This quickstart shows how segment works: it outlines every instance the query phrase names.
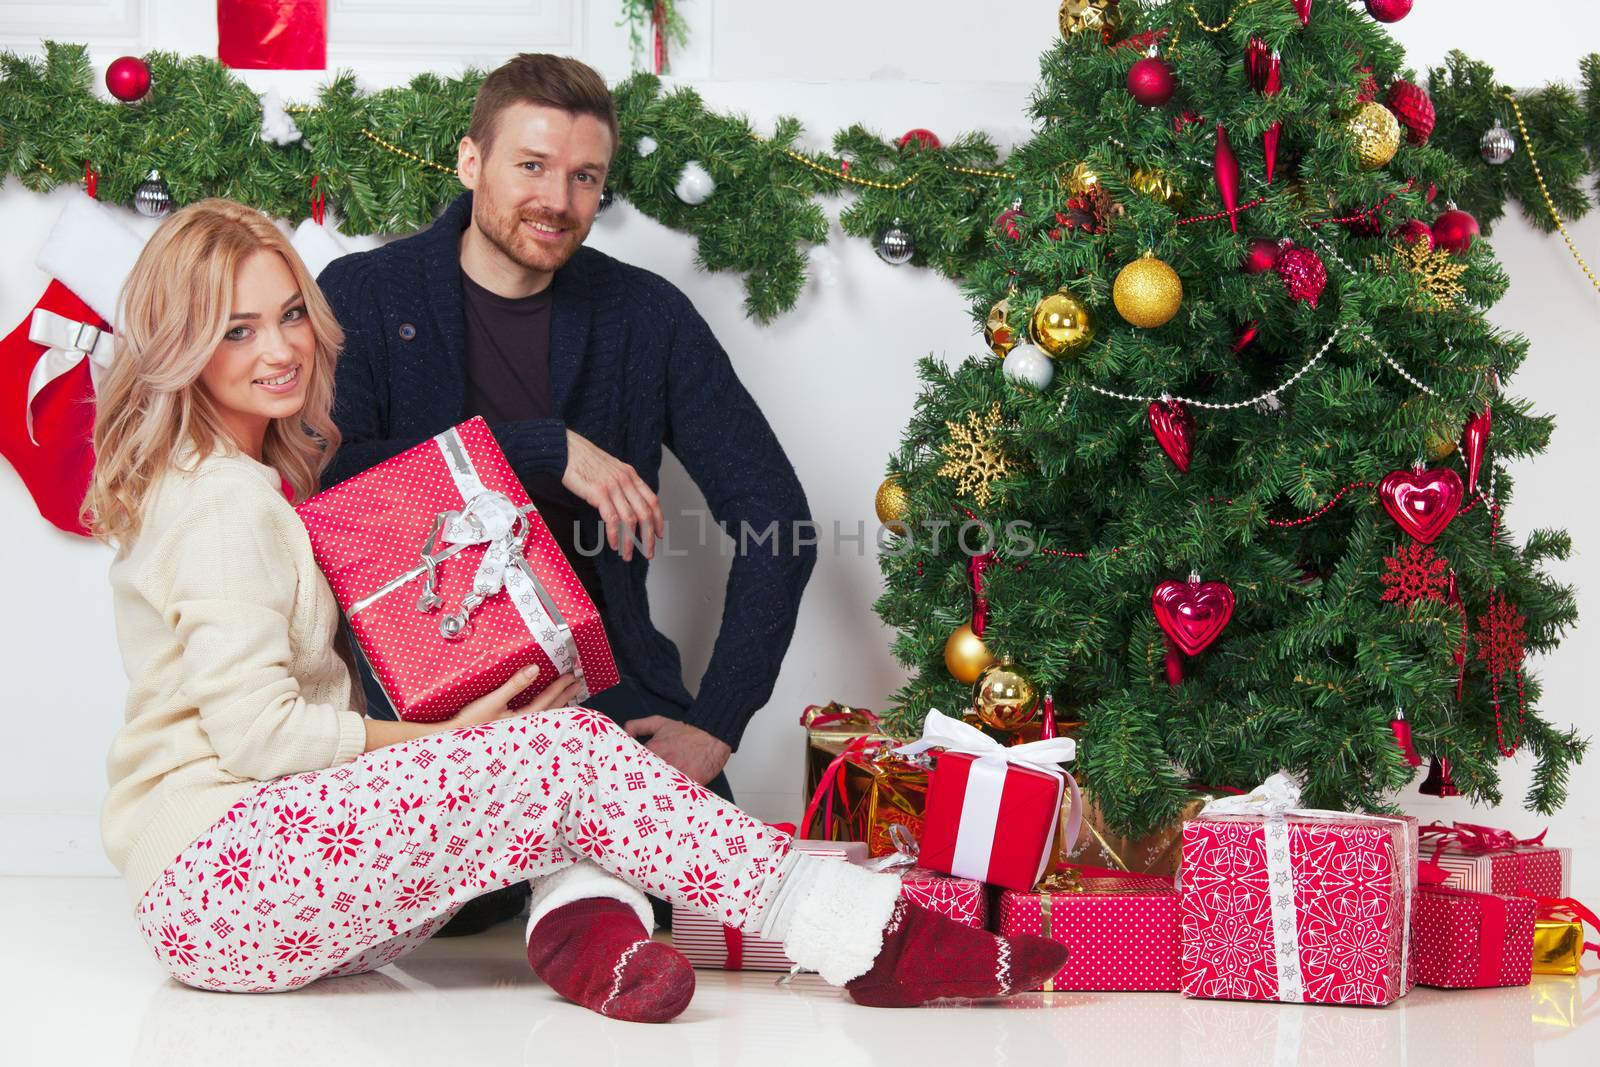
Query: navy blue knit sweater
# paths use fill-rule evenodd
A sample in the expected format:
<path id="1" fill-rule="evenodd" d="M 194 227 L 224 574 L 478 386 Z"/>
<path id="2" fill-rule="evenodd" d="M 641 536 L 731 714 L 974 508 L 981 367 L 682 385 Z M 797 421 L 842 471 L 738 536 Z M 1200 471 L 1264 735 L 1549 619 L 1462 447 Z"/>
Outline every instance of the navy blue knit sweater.
<path id="1" fill-rule="evenodd" d="M 730 570 L 720 631 L 696 697 L 682 683 L 679 651 L 651 622 L 646 592 L 647 559 L 637 550 L 631 563 L 607 547 L 595 559 L 606 608 L 604 622 L 621 670 L 648 691 L 686 710 L 683 719 L 736 747 L 751 716 L 768 700 L 795 626 L 802 591 L 815 564 L 816 551 L 803 534 L 809 508 L 793 467 L 705 321 L 678 288 L 655 274 L 584 247 L 553 278 L 550 368 L 553 401 L 560 418 L 493 423 L 496 440 L 521 478 L 540 471 L 560 476 L 567 465 L 566 431 L 568 427 L 632 467 L 657 492 L 662 446 L 671 449 L 703 492 L 715 520 L 737 540 L 743 523 L 753 532 L 747 550 L 736 554 Z M 330 264 L 318 279 L 347 335 L 336 373 L 335 418 L 344 440 L 325 477 L 331 486 L 456 424 L 464 419 L 464 317 L 459 264 L 459 237 L 470 220 L 471 192 L 456 198 L 430 229 L 375 250 L 346 256 Z M 597 517 L 580 542 L 595 545 L 601 536 Z M 776 519 L 777 541 L 755 539 Z"/>

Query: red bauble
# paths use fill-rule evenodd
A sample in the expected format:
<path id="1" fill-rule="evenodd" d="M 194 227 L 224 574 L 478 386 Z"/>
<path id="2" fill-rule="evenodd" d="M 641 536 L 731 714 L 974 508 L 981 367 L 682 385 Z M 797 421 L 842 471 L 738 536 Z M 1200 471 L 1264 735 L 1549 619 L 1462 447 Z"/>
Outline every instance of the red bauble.
<path id="1" fill-rule="evenodd" d="M 942 145 L 938 136 L 928 129 L 916 128 L 905 133 L 898 141 L 898 146 L 902 149 L 906 148 L 910 143 L 915 142 L 920 149 L 927 150 L 940 149 Z"/>
<path id="2" fill-rule="evenodd" d="M 1276 271 L 1285 284 L 1292 299 L 1308 303 L 1315 308 L 1327 285 L 1326 268 L 1318 255 L 1307 247 L 1291 247 L 1282 252 L 1275 266 Z"/>
<path id="3" fill-rule="evenodd" d="M 1393 471 L 1379 483 L 1378 492 L 1385 509 L 1401 528 L 1422 544 L 1431 544 L 1447 527 L 1458 512 L 1464 496 L 1464 488 L 1460 476 L 1450 469 L 1440 468 L 1431 470 Z"/>
<path id="4" fill-rule="evenodd" d="M 123 56 L 113 61 L 107 68 L 105 80 L 108 91 L 118 100 L 131 103 L 145 96 L 151 85 L 151 70 L 144 60 L 133 56 Z"/>
<path id="5" fill-rule="evenodd" d="M 1399 21 L 1409 14 L 1413 6 L 1413 0 L 1365 0 L 1365 5 L 1370 15 L 1379 22 L 1392 23 Z"/>
<path id="6" fill-rule="evenodd" d="M 1169 102 L 1175 93 L 1177 86 L 1175 76 L 1170 66 L 1163 60 L 1157 57 L 1146 57 L 1133 64 L 1127 76 L 1127 89 L 1137 103 L 1147 107 L 1160 107 Z"/>
<path id="7" fill-rule="evenodd" d="M 1475 491 L 1492 428 L 1492 418 L 1490 406 L 1486 403 L 1482 412 L 1469 418 L 1464 426 L 1461 444 L 1461 450 L 1467 465 L 1466 487 L 1469 492 Z"/>
<path id="8" fill-rule="evenodd" d="M 1247 253 L 1241 268 L 1246 274 L 1259 274 L 1274 269 L 1284 248 L 1280 242 L 1267 238 L 1254 238 L 1249 243 Z"/>
<path id="9" fill-rule="evenodd" d="M 1479 226 L 1475 218 L 1467 212 L 1454 208 L 1441 214 L 1432 225 L 1433 238 L 1436 246 L 1456 255 L 1466 254 L 1470 250 L 1473 240 L 1480 234 Z"/>
<path id="10" fill-rule="evenodd" d="M 1234 593 L 1227 584 L 1219 581 L 1201 583 L 1196 580 L 1184 583 L 1164 580 L 1153 592 L 1152 606 L 1157 622 L 1170 639 L 1187 655 L 1196 656 L 1212 644 L 1230 621 L 1235 602 Z"/>
<path id="11" fill-rule="evenodd" d="M 1413 219 L 1403 225 L 1398 231 L 1398 236 L 1408 244 L 1422 243 L 1425 250 L 1431 251 L 1434 247 L 1434 236 L 1431 228 L 1421 220 Z"/>
<path id="12" fill-rule="evenodd" d="M 1416 147 L 1427 143 L 1434 129 L 1436 120 L 1435 108 L 1430 96 L 1425 90 L 1411 82 L 1398 80 L 1390 86 L 1386 101 L 1387 105 L 1407 131 L 1409 142 Z"/>
<path id="13" fill-rule="evenodd" d="M 1411 767 L 1421 766 L 1422 760 L 1416 751 L 1410 726 L 1405 719 L 1403 712 L 1397 712 L 1396 716 L 1390 723 L 1397 745 L 1400 749 L 1403 757 Z"/>
<path id="14" fill-rule="evenodd" d="M 1149 425 L 1159 445 L 1180 472 L 1185 473 L 1189 472 L 1192 455 L 1192 419 L 1185 404 L 1179 400 L 1160 400 L 1150 404 L 1147 411 Z"/>

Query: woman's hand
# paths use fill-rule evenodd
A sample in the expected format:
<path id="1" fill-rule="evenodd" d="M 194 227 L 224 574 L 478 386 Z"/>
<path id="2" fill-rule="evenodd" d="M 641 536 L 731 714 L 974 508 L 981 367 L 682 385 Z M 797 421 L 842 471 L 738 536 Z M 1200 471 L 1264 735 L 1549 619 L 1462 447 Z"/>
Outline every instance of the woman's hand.
<path id="1" fill-rule="evenodd" d="M 513 710 L 508 707 L 508 703 L 539 677 L 539 668 L 535 665 L 518 672 L 499 688 L 466 706 L 453 717 L 439 724 L 441 730 L 451 730 L 463 727 L 488 724 L 504 719 L 570 705 L 577 695 L 579 684 L 574 673 L 560 675 L 525 707 Z"/>

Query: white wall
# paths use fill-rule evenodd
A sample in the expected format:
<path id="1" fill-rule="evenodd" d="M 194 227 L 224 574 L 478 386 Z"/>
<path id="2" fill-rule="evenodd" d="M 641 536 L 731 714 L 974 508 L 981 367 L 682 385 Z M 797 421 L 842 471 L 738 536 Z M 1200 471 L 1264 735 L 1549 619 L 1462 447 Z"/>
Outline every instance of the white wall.
<path id="1" fill-rule="evenodd" d="M 872 522 L 872 495 L 913 406 L 915 359 L 932 350 L 960 359 L 980 346 L 954 285 L 930 273 L 884 266 L 864 243 L 835 234 L 837 282 L 809 286 L 798 308 L 765 329 L 743 319 L 739 278 L 696 273 L 691 242 L 620 205 L 595 227 L 593 245 L 666 275 L 686 290 L 712 324 L 789 451 L 822 524 Z M 835 130 L 858 120 L 889 134 L 922 125 L 943 132 L 984 128 L 1006 145 L 1026 136 L 1025 109 L 1040 53 L 1054 34 L 1054 0 L 990 0 L 978 25 L 968 4 L 952 0 L 812 1 L 799 19 L 793 4 L 776 0 L 685 0 L 694 39 L 678 55 L 677 72 L 717 107 L 745 110 L 765 129 L 780 112 L 801 117 L 820 149 Z M 0 463 L 0 511 L 9 534 L 8 615 L 0 624 L 12 739 L 0 786 L 0 873 L 109 873 L 99 849 L 96 819 L 107 741 L 121 719 L 124 684 L 110 620 L 103 548 L 57 533 L 38 518 L 18 478 Z M 1520 496 L 1508 519 L 1514 531 L 1564 525 L 1578 547 L 1557 576 L 1578 586 L 1583 621 L 1557 654 L 1536 665 L 1547 683 L 1546 713 L 1592 734 L 1599 723 L 1583 667 L 1600 645 L 1600 505 L 1585 494 L 1600 456 L 1587 420 L 1600 377 L 1592 339 L 1600 322 L 1600 300 L 1559 243 L 1511 219 L 1495 235 L 1514 287 L 1492 317 L 1533 338 L 1533 356 L 1512 389 L 1559 419 L 1550 453 L 1519 471 Z M 796 815 L 801 761 L 797 713 L 804 704 L 832 699 L 880 707 L 902 678 L 887 651 L 890 636 L 869 609 L 881 585 L 871 553 L 823 557 L 808 590 L 794 644 L 770 705 L 758 715 L 730 769 L 736 790 L 750 809 L 769 819 Z M 516 48 L 543 47 L 583 56 L 613 79 L 627 73 L 627 41 L 610 1 L 477 3 L 470 14 L 443 0 L 331 0 L 330 64 L 356 66 L 375 88 L 422 70 L 492 64 Z M 1576 76 L 1579 56 L 1600 46 L 1600 16 L 1583 0 L 1546 0 L 1539 25 L 1506 25 L 1496 0 L 1422 3 L 1395 29 L 1421 67 L 1456 46 L 1495 65 L 1506 80 L 1523 85 Z M 29 47 L 42 36 L 91 42 L 98 66 L 129 51 L 214 52 L 214 6 L 207 0 L 92 0 L 65 8 L 41 2 L 0 6 L 0 46 Z M 681 643 L 691 684 L 704 668 L 718 622 L 725 561 L 711 552 L 656 563 L 651 581 L 660 624 Z M 30 261 L 70 190 L 39 198 L 11 183 L 0 191 L 0 228 L 12 253 L 0 261 L 0 329 L 20 321 L 47 282 Z M 1599 888 L 1599 753 L 1573 777 L 1574 803 L 1550 821 L 1554 839 L 1586 847 L 1579 883 Z M 1530 766 L 1520 758 L 1507 768 L 1508 806 L 1476 818 L 1531 831 L 1547 821 L 1519 809 Z M 304 100 L 320 79 L 312 73 L 249 73 L 248 82 Z M 674 509 L 703 506 L 691 482 L 669 461 L 662 496 Z M 1423 797 L 1405 801 L 1419 815 L 1466 816 L 1466 806 Z M 1571 229 L 1580 246 L 1600 262 L 1599 215 Z"/>

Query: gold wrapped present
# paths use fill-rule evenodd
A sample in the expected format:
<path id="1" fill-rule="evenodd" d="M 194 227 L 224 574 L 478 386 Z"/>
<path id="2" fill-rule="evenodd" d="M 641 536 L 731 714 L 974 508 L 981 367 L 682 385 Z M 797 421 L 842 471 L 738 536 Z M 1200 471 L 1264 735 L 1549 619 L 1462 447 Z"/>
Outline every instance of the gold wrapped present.
<path id="1" fill-rule="evenodd" d="M 865 841 L 872 856 L 889 855 L 897 850 L 889 835 L 892 827 L 899 823 L 915 837 L 920 837 L 929 774 L 925 763 L 892 754 L 894 742 L 866 735 L 846 740 L 813 737 L 808 746 L 808 759 L 824 758 L 808 800 L 801 836 L 827 840 Z"/>
<path id="2" fill-rule="evenodd" d="M 1058 839 L 1058 866 L 1072 865 L 1101 868 L 1170 878 L 1176 874 L 1180 860 L 1183 822 L 1197 815 L 1213 795 L 1196 792 L 1172 821 L 1154 832 L 1138 837 L 1131 837 L 1113 830 L 1093 796 L 1093 786 L 1086 783 L 1082 786 L 1083 818 L 1077 842 L 1067 856 L 1060 856 Z M 1070 798 L 1064 798 L 1063 825 L 1069 813 Z"/>
<path id="3" fill-rule="evenodd" d="M 1587 946 L 1584 939 L 1584 920 L 1600 928 L 1595 915 L 1583 905 L 1569 898 L 1542 899 L 1537 908 L 1533 941 L 1533 974 L 1577 975 L 1582 967 L 1582 956 Z"/>

